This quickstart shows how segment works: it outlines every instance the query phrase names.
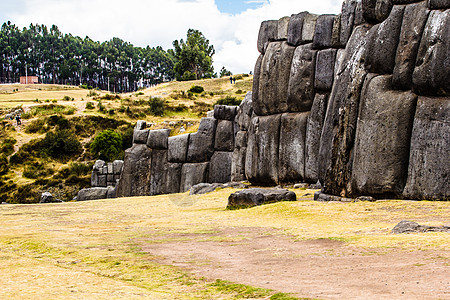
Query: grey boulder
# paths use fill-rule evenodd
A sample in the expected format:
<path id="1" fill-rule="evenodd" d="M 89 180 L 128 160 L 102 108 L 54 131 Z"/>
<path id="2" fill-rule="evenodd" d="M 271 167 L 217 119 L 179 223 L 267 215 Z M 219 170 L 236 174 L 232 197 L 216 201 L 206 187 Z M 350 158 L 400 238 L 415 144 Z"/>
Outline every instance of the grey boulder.
<path id="1" fill-rule="evenodd" d="M 296 194 L 291 191 L 283 189 L 270 189 L 252 188 L 235 192 L 229 196 L 227 208 L 231 209 L 236 208 L 242 208 L 249 207 L 283 201 L 296 201 Z"/>

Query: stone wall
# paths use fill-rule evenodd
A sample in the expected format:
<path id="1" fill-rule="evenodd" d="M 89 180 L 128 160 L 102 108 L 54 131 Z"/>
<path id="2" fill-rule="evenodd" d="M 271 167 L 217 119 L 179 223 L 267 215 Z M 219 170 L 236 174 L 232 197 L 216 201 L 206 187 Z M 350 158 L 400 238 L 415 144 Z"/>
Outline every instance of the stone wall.
<path id="1" fill-rule="evenodd" d="M 248 127 L 245 166 L 245 178 L 256 184 L 279 184 L 304 181 L 313 183 L 319 179 L 325 193 L 347 197 L 363 195 L 398 197 L 418 199 L 449 199 L 450 108 L 450 2 L 437 0 L 422 1 L 348 0 L 343 3 L 341 15 L 316 15 L 304 12 L 277 20 L 262 22 L 258 38 L 260 56 L 255 65 L 252 101 L 253 115 Z"/>
<path id="2" fill-rule="evenodd" d="M 231 181 L 231 165 L 233 153 L 235 146 L 235 138 L 237 127 L 235 120 L 237 110 L 235 106 L 216 105 L 212 117 L 202 118 L 197 132 L 174 136 L 170 136 L 170 129 L 150 130 L 146 128 L 146 121 L 139 121 L 134 129 L 133 146 L 125 152 L 123 171 L 117 187 L 117 197 L 168 194 L 188 191 L 194 185 L 205 182 L 214 183 L 225 183 Z"/>

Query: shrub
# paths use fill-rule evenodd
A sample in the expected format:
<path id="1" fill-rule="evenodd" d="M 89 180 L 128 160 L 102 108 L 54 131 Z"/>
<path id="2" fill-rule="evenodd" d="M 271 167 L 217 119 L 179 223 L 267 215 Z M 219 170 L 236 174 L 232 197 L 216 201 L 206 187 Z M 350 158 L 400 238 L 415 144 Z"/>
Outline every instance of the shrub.
<path id="1" fill-rule="evenodd" d="M 151 97 L 149 101 L 150 108 L 150 112 L 155 116 L 161 116 L 164 114 L 165 106 L 164 101 L 159 98 L 155 97 Z"/>
<path id="2" fill-rule="evenodd" d="M 182 112 L 188 110 L 188 107 L 184 104 L 180 104 L 174 108 L 174 111 L 177 112 Z"/>
<path id="3" fill-rule="evenodd" d="M 220 99 L 213 105 L 236 105 L 236 106 L 240 105 L 240 104 L 242 100 L 240 100 L 235 97 L 230 96 L 226 96 L 226 97 Z"/>
<path id="4" fill-rule="evenodd" d="M 115 114 L 115 110 L 116 109 L 112 108 L 108 110 L 108 114 L 110 115 L 114 115 Z"/>
<path id="5" fill-rule="evenodd" d="M 122 133 L 122 149 L 125 150 L 131 147 L 132 147 L 133 137 L 134 132 L 134 128 L 132 126 L 128 126 Z"/>
<path id="6" fill-rule="evenodd" d="M 1 154 L 0 155 L 0 175 L 6 174 L 8 172 L 9 168 L 8 164 L 8 160 L 5 154 L 3 153 Z"/>
<path id="7" fill-rule="evenodd" d="M 94 90 L 90 90 L 88 94 L 87 93 L 87 97 L 94 97 L 99 96 L 99 93 L 95 92 Z"/>
<path id="8" fill-rule="evenodd" d="M 85 108 L 90 110 L 95 108 L 94 107 L 94 106 L 92 102 L 88 102 L 87 101 L 86 106 Z"/>
<path id="9" fill-rule="evenodd" d="M 2 143 L 0 149 L 1 150 L 0 152 L 6 156 L 11 155 L 14 151 L 14 145 L 15 145 L 17 141 L 13 138 L 6 138 Z"/>
<path id="10" fill-rule="evenodd" d="M 122 136 L 118 133 L 111 130 L 105 130 L 97 134 L 90 146 L 91 153 L 97 158 L 107 161 L 111 161 L 115 159 L 119 158 L 122 150 Z"/>
<path id="11" fill-rule="evenodd" d="M 45 168 L 44 164 L 36 163 L 34 164 L 30 164 L 26 165 L 24 169 L 23 176 L 26 178 L 35 179 L 39 178 L 44 177 L 51 174 L 53 172 L 51 169 Z"/>
<path id="12" fill-rule="evenodd" d="M 189 71 L 185 71 L 182 76 L 181 79 L 181 81 L 183 81 L 196 80 L 197 79 L 196 74 Z"/>
<path id="13" fill-rule="evenodd" d="M 53 126 L 57 126 L 61 129 L 69 129 L 70 127 L 70 123 L 68 119 L 63 116 L 57 115 L 53 115 L 48 118 L 48 125 Z"/>
<path id="14" fill-rule="evenodd" d="M 81 149 L 81 145 L 74 134 L 67 130 L 58 130 L 54 132 L 48 132 L 43 140 L 39 143 L 41 146 L 41 151 L 53 158 L 62 159 L 70 157 L 80 153 Z"/>
<path id="15" fill-rule="evenodd" d="M 246 92 L 244 91 L 243 91 L 240 89 L 236 91 L 236 94 L 242 94 Z"/>
<path id="16" fill-rule="evenodd" d="M 64 96 L 63 99 L 63 101 L 74 101 L 74 98 L 72 98 L 68 96 Z"/>
<path id="17" fill-rule="evenodd" d="M 200 93 L 204 92 L 204 88 L 202 86 L 194 85 L 188 90 L 188 92 L 195 93 Z"/>
<path id="18" fill-rule="evenodd" d="M 105 111 L 105 108 L 101 101 L 98 101 L 98 102 L 97 106 L 99 111 L 101 112 Z"/>
<path id="19" fill-rule="evenodd" d="M 28 124 L 25 129 L 25 132 L 30 134 L 31 133 L 43 133 L 45 129 L 45 119 L 40 118 L 35 120 L 34 120 L 29 123 Z"/>

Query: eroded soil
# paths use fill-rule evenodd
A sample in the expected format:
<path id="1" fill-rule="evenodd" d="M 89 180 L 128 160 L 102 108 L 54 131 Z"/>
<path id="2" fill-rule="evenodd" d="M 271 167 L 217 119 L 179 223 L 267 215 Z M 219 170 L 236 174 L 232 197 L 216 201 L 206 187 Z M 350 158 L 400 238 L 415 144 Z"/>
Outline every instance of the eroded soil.
<path id="1" fill-rule="evenodd" d="M 156 235 L 151 239 L 138 241 L 144 250 L 158 257 L 157 262 L 180 267 L 200 277 L 205 277 L 211 280 L 220 279 L 291 293 L 299 297 L 327 299 L 450 299 L 450 258 L 446 252 L 437 250 L 429 251 L 411 251 L 407 252 L 395 249 L 365 249 L 348 246 L 342 241 L 326 239 L 299 241 L 279 231 L 256 228 L 243 228 L 223 227 L 206 234 L 174 234 Z"/>

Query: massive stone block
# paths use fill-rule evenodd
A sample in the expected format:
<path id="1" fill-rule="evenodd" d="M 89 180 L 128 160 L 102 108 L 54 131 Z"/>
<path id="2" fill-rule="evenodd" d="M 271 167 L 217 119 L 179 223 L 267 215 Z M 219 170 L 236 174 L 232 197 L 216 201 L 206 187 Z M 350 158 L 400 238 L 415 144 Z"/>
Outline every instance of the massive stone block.
<path id="1" fill-rule="evenodd" d="M 331 44 L 332 47 L 338 48 L 340 47 L 340 43 L 341 25 L 341 17 L 340 15 L 336 15 L 334 18 L 332 31 Z"/>
<path id="2" fill-rule="evenodd" d="M 266 21 L 262 22 L 260 27 L 257 44 L 258 51 L 262 54 L 264 54 L 269 43 L 276 40 L 278 33 L 278 21 L 276 20 L 268 20 L 270 21 Z"/>
<path id="3" fill-rule="evenodd" d="M 266 204 L 282 201 L 296 201 L 296 196 L 294 192 L 284 189 L 269 189 L 253 188 L 251 189 L 247 189 L 235 192 L 229 196 L 227 208 L 243 208 Z"/>
<path id="4" fill-rule="evenodd" d="M 430 9 L 449 9 L 450 7 L 450 1 L 448 0 L 429 0 L 427 1 Z"/>
<path id="5" fill-rule="evenodd" d="M 377 23 L 378 21 L 376 17 L 375 9 L 377 1 L 378 0 L 362 0 L 362 7 L 363 17 L 367 23 Z"/>
<path id="6" fill-rule="evenodd" d="M 167 150 L 153 150 L 152 153 L 151 165 L 150 186 L 150 195 L 157 195 L 161 194 L 166 193 L 163 187 L 165 181 L 167 176 Z"/>
<path id="7" fill-rule="evenodd" d="M 232 158 L 231 175 L 231 181 L 241 181 L 245 180 L 245 163 L 247 147 L 242 147 L 240 148 L 235 148 L 233 152 Z"/>
<path id="8" fill-rule="evenodd" d="M 234 147 L 234 121 L 220 120 L 219 119 L 216 130 L 215 143 L 214 149 L 220 151 L 233 151 Z"/>
<path id="9" fill-rule="evenodd" d="M 77 201 L 100 200 L 98 199 L 107 199 L 108 188 L 104 187 L 92 187 L 94 188 L 89 188 L 83 189 L 79 191 L 77 197 Z"/>
<path id="10" fill-rule="evenodd" d="M 296 46 L 302 44 L 302 32 L 303 24 L 305 17 L 308 13 L 309 12 L 302 12 L 298 14 L 296 14 L 291 16 L 290 21 L 288 27 L 288 36 L 287 41 L 289 45 Z"/>
<path id="11" fill-rule="evenodd" d="M 204 162 L 208 161 L 211 157 L 214 151 L 214 144 L 215 138 L 216 124 L 217 120 L 213 118 L 202 118 L 197 133 L 190 134 L 189 141 L 189 145 L 187 155 L 187 162 Z"/>
<path id="12" fill-rule="evenodd" d="M 319 178 L 326 193 L 345 196 L 347 192 L 346 187 L 350 177 L 351 171 L 351 153 L 354 142 L 355 131 L 358 112 L 359 98 L 359 94 L 365 77 L 367 73 L 364 67 L 364 54 L 367 43 L 370 25 L 360 25 L 354 31 L 346 47 L 344 57 L 339 67 L 330 97 L 329 101 L 320 143 L 319 158 Z"/>
<path id="13" fill-rule="evenodd" d="M 353 28 L 355 13 L 357 2 L 356 0 L 345 0 L 342 5 L 341 16 L 340 15 L 341 21 L 340 42 L 340 46 L 344 48 L 347 43 L 347 42 L 351 35 Z"/>
<path id="14" fill-rule="evenodd" d="M 144 144 L 134 144 L 133 146 L 125 151 L 124 164 L 122 175 L 117 186 L 117 197 L 138 196 L 150 195 L 150 186 L 151 164 L 152 150 Z"/>
<path id="15" fill-rule="evenodd" d="M 252 103 L 252 92 L 248 92 L 243 100 L 237 109 L 237 114 L 235 120 L 240 130 L 248 130 L 251 120 L 251 116 L 253 112 Z"/>
<path id="16" fill-rule="evenodd" d="M 270 43 L 262 61 L 259 85 L 259 94 L 256 102 L 253 98 L 253 106 L 256 113 L 262 115 L 281 113 L 287 111 L 287 99 L 291 61 L 294 54 L 295 47 L 290 46 L 285 42 L 275 42 Z"/>
<path id="17" fill-rule="evenodd" d="M 423 35 L 420 44 L 416 62 L 416 66 L 413 73 L 413 87 L 415 92 L 422 95 L 450 95 L 450 9 L 442 11 L 434 10 L 429 15 Z"/>
<path id="18" fill-rule="evenodd" d="M 182 135 L 170 137 L 168 139 L 168 161 L 171 162 L 186 162 L 187 160 L 187 153 L 189 142 L 190 134 L 184 134 Z"/>
<path id="19" fill-rule="evenodd" d="M 252 88 L 252 110 L 258 115 L 262 115 L 262 107 L 261 102 L 259 98 L 260 77 L 261 71 L 261 66 L 263 58 L 263 55 L 259 55 L 259 56 L 255 64 Z"/>
<path id="20" fill-rule="evenodd" d="M 317 18 L 313 40 L 313 49 L 319 49 L 328 48 L 333 46 L 332 42 L 333 24 L 334 26 L 335 15 L 321 15 Z"/>
<path id="21" fill-rule="evenodd" d="M 395 59 L 395 66 L 393 72 L 393 87 L 399 89 L 412 89 L 412 76 L 414 69 L 419 46 L 423 31 L 428 17 L 429 11 L 427 8 L 426 2 L 421 2 L 419 3 L 413 4 L 406 6 L 404 13 L 400 36 Z"/>
<path id="22" fill-rule="evenodd" d="M 372 78 L 366 77 L 361 97 L 355 143 L 352 178 L 353 193 L 361 195 L 401 195 L 406 181 L 411 133 L 417 98 L 415 94 L 411 92 L 392 91 L 391 76 L 385 75 Z"/>
<path id="23" fill-rule="evenodd" d="M 335 61 L 337 50 L 335 49 L 328 49 L 322 50 L 317 52 L 315 68 L 314 81 L 314 90 L 327 91 L 331 91 L 332 86 L 334 78 L 334 71 Z"/>
<path id="24" fill-rule="evenodd" d="M 318 179 L 318 159 L 319 153 L 320 141 L 329 95 L 328 93 L 321 94 L 317 93 L 314 100 L 310 115 L 308 121 L 306 132 L 305 149 L 305 173 L 304 177 L 306 182 L 316 183 Z"/>
<path id="25" fill-rule="evenodd" d="M 206 163 L 189 163 L 183 164 L 181 173 L 180 192 L 184 192 L 188 191 L 193 186 L 197 184 L 207 182 L 208 167 L 209 163 L 205 162 Z"/>
<path id="26" fill-rule="evenodd" d="M 377 0 L 375 8 L 375 14 L 378 21 L 381 22 L 385 20 L 389 15 L 393 7 L 393 5 L 392 0 Z"/>
<path id="27" fill-rule="evenodd" d="M 281 114 L 268 116 L 258 117 L 252 118 L 252 122 L 248 134 L 248 140 L 245 164 L 245 173 L 248 180 L 254 183 L 265 184 L 273 184 L 278 182 L 278 173 L 279 137 Z"/>
<path id="28" fill-rule="evenodd" d="M 133 144 L 146 144 L 147 142 L 149 131 L 148 129 L 138 130 L 139 129 L 134 129 L 133 138 Z"/>
<path id="29" fill-rule="evenodd" d="M 147 145 L 149 148 L 156 149 L 167 149 L 168 147 L 168 138 L 170 134 L 170 129 L 159 129 L 157 130 L 150 130 L 148 134 Z"/>
<path id="30" fill-rule="evenodd" d="M 214 108 L 214 118 L 218 119 L 219 120 L 225 120 L 234 121 L 237 113 L 237 106 L 219 105 L 215 105 Z"/>
<path id="31" fill-rule="evenodd" d="M 449 158 L 450 140 L 450 124 L 449 120 L 450 112 L 450 98 L 439 98 L 419 97 L 416 110 L 412 134 L 407 183 L 404 192 L 404 197 L 413 199 L 450 200 L 450 162 Z"/>
<path id="32" fill-rule="evenodd" d="M 181 180 L 182 168 L 183 164 L 181 163 L 167 163 L 167 175 L 166 179 L 165 186 L 167 193 L 179 193 L 180 191 Z"/>
<path id="33" fill-rule="evenodd" d="M 279 156 L 278 170 L 279 174 L 278 179 L 279 182 L 300 182 L 304 180 L 305 145 L 307 120 L 309 115 L 309 111 L 304 113 L 288 113 L 282 114 L 281 119 L 280 135 Z"/>
<path id="34" fill-rule="evenodd" d="M 277 34 L 277 40 L 287 40 L 288 36 L 288 27 L 290 19 L 291 18 L 287 16 L 282 18 L 281 17 L 278 21 Z"/>
<path id="35" fill-rule="evenodd" d="M 232 156 L 233 152 L 228 152 L 216 151 L 211 158 L 209 166 L 209 174 L 208 183 L 226 183 L 231 181 L 231 174 Z"/>
<path id="36" fill-rule="evenodd" d="M 292 59 L 292 63 L 290 69 L 290 74 L 287 95 L 287 106 L 290 112 L 297 112 L 310 111 L 314 97 L 314 79 L 316 56 L 317 51 L 312 49 L 311 43 L 306 45 L 303 45 L 296 48 Z M 278 112 L 284 112 L 287 110 L 281 110 Z"/>
<path id="37" fill-rule="evenodd" d="M 396 52 L 401 28 L 404 6 L 395 6 L 388 18 L 383 23 L 373 26 L 370 31 L 370 40 L 366 50 L 365 59 L 365 66 L 369 72 L 381 74 L 392 74 L 394 68 Z"/>
<path id="38" fill-rule="evenodd" d="M 317 20 L 319 16 L 314 14 L 309 14 L 308 12 L 308 14 L 304 16 L 304 19 L 302 29 L 302 44 L 309 43 L 313 41 L 315 30 Z"/>

